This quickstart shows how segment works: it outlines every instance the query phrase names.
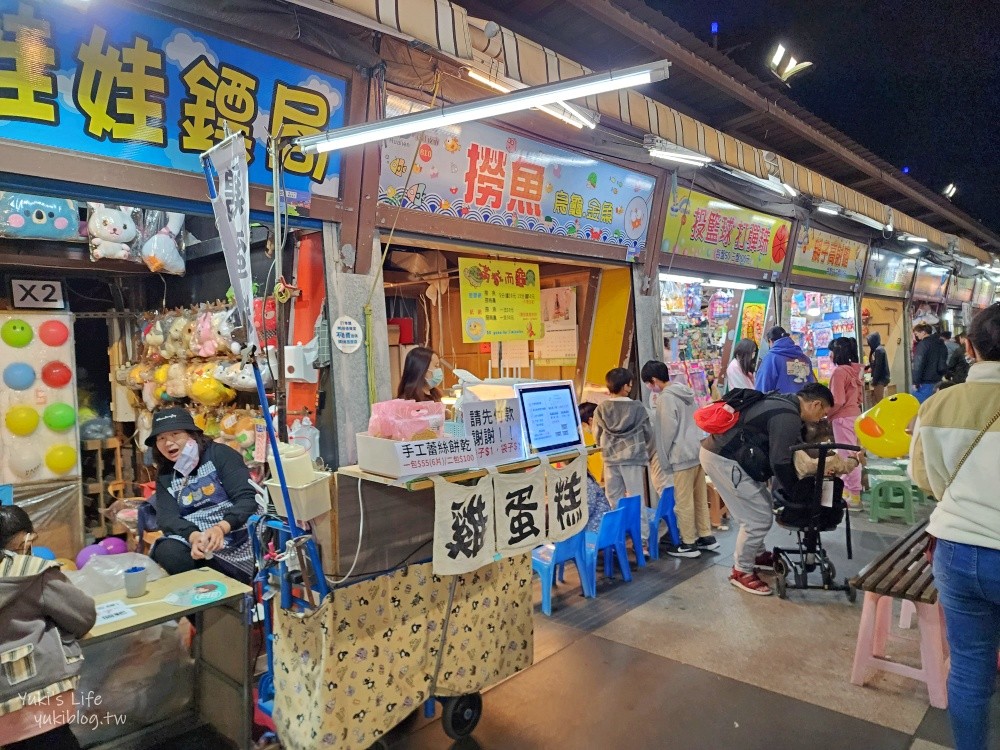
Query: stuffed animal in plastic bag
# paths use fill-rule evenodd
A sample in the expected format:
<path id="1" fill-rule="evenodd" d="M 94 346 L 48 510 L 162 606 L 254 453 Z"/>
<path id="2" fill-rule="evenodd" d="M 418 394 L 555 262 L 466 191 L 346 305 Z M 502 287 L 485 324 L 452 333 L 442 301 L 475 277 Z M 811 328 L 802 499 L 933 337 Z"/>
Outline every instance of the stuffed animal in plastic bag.
<path id="1" fill-rule="evenodd" d="M 186 368 L 183 364 L 175 362 L 169 365 L 165 384 L 167 395 L 174 400 L 180 400 L 186 398 L 188 394 L 188 388 Z"/>
<path id="2" fill-rule="evenodd" d="M 179 358 L 186 359 L 188 355 L 188 348 L 185 344 L 185 336 L 190 336 L 188 331 L 189 321 L 186 315 L 181 314 L 172 318 L 169 325 L 167 341 L 165 345 L 165 358 L 170 359 Z"/>
<path id="3" fill-rule="evenodd" d="M 144 356 L 147 360 L 156 361 L 163 359 L 163 347 L 167 337 L 167 330 L 164 325 L 164 319 L 158 318 L 147 324 L 143 331 L 143 341 L 146 347 Z"/>
<path id="4" fill-rule="evenodd" d="M 79 212 L 78 204 L 71 200 L 0 191 L 0 236 L 23 239 L 61 240 L 62 241 L 81 240 Z"/>
<path id="5" fill-rule="evenodd" d="M 142 259 L 150 270 L 157 273 L 165 273 L 177 275 L 183 275 L 185 271 L 185 261 L 181 254 L 183 248 L 182 235 L 185 218 L 184 214 L 159 210 L 146 210 L 144 218 L 144 224 L 142 236 L 143 242 L 141 252 Z"/>
<path id="6" fill-rule="evenodd" d="M 228 352 L 238 355 L 241 353 L 242 347 L 235 337 L 236 326 L 232 323 L 236 313 L 235 307 L 228 309 L 216 312 L 213 316 L 213 325 L 216 335 L 217 352 L 222 353 Z"/>
<path id="7" fill-rule="evenodd" d="M 203 405 L 213 407 L 232 402 L 236 397 L 236 392 L 211 375 L 202 375 L 194 380 L 191 385 L 189 394 L 191 399 Z"/>
<path id="8" fill-rule="evenodd" d="M 132 209 L 123 206 L 118 209 L 110 208 L 101 203 L 89 203 L 92 210 L 88 222 L 88 231 L 90 238 L 91 260 L 105 259 L 132 260 L 131 242 L 136 239 L 138 232 L 136 224 L 132 216 Z"/>
<path id="9" fill-rule="evenodd" d="M 208 310 L 197 314 L 194 322 L 189 347 L 190 351 L 194 356 L 208 358 L 216 355 L 218 348 L 213 321 L 213 313 Z"/>
<path id="10" fill-rule="evenodd" d="M 253 322 L 258 334 L 259 339 L 268 346 L 277 346 L 277 315 L 276 302 L 273 295 L 265 299 L 255 298 L 253 302 Z"/>

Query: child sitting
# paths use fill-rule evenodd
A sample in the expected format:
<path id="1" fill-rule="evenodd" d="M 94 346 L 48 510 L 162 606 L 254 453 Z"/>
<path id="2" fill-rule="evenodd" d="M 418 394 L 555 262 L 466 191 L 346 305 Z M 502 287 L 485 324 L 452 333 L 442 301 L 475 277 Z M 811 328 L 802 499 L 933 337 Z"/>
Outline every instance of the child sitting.
<path id="1" fill-rule="evenodd" d="M 850 473 L 861 464 L 860 454 L 843 458 L 834 451 L 827 451 L 824 469 L 824 476 L 838 476 Z M 812 423 L 806 423 L 803 429 L 803 441 L 810 444 L 835 442 L 832 425 L 826 420 Z M 795 451 L 794 456 L 794 464 L 798 477 L 814 476 L 818 469 L 819 449 L 810 449 L 805 451 Z"/>
<path id="2" fill-rule="evenodd" d="M 607 385 L 611 398 L 599 404 L 594 414 L 594 435 L 603 457 L 605 490 L 609 502 L 614 509 L 623 497 L 636 496 L 645 497 L 646 470 L 653 447 L 653 432 L 648 412 L 641 402 L 630 398 L 633 384 L 633 376 L 627 369 L 615 368 L 607 373 Z"/>
<path id="3" fill-rule="evenodd" d="M 604 490 L 595 474 L 601 470 L 601 464 L 598 460 L 597 471 L 592 461 L 588 459 L 588 503 L 589 519 L 587 527 L 587 531 L 598 532 L 603 515 L 611 509 Z M 593 427 L 593 417 L 597 406 L 590 402 L 585 402 L 579 405 L 581 424 L 589 430 Z M 594 454 L 590 459 L 596 458 L 600 459 L 600 454 Z"/>

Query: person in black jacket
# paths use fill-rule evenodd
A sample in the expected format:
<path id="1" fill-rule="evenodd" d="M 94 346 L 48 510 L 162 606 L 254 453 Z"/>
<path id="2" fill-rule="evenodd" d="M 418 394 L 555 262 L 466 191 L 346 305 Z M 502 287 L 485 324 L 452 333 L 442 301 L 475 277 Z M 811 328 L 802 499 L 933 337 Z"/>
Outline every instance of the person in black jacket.
<path id="1" fill-rule="evenodd" d="M 967 356 L 965 341 L 966 338 L 964 334 L 957 334 L 955 337 L 955 343 L 959 345 L 948 356 L 946 379 L 952 383 L 962 383 L 966 382 L 970 366 Z"/>
<path id="2" fill-rule="evenodd" d="M 922 403 L 928 399 L 934 392 L 934 388 L 942 379 L 947 371 L 948 351 L 944 341 L 934 333 L 930 325 L 925 323 L 921 323 L 913 327 L 914 335 L 917 341 L 913 356 L 912 369 L 913 395 Z"/>
<path id="3" fill-rule="evenodd" d="M 246 523 L 257 510 L 256 492 L 250 483 L 249 471 L 239 453 L 228 447 L 208 440 L 184 408 L 171 408 L 157 412 L 146 444 L 156 449 L 159 470 L 155 498 L 157 523 L 164 536 L 156 541 L 151 552 L 152 558 L 172 575 L 205 566 L 247 583 L 253 578 L 255 565 Z"/>
<path id="4" fill-rule="evenodd" d="M 881 401 L 884 396 L 885 387 L 889 385 L 891 377 L 886 350 L 882 344 L 880 334 L 877 332 L 873 332 L 867 336 L 867 342 L 870 348 L 868 368 L 870 372 L 873 395 L 873 405 Z"/>

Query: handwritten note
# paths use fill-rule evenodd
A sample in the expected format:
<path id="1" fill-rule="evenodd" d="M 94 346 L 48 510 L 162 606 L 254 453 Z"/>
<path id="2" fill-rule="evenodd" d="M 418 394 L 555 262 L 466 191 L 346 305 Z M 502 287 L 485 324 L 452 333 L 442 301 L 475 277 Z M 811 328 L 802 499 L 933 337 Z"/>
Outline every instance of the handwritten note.
<path id="1" fill-rule="evenodd" d="M 135 611 L 120 600 L 116 600 L 100 604 L 96 606 L 97 618 L 94 626 L 97 627 L 130 618 L 136 615 Z"/>

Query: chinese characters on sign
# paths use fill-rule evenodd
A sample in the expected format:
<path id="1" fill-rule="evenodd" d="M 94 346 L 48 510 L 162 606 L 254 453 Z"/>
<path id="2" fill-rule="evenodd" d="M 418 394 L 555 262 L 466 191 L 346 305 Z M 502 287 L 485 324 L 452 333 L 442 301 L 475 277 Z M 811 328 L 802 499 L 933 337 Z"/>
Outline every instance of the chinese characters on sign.
<path id="1" fill-rule="evenodd" d="M 471 438 L 448 438 L 448 439 L 396 442 L 394 445 L 401 470 L 400 476 L 411 476 L 439 472 L 455 471 L 473 468 L 476 464 Z"/>
<path id="2" fill-rule="evenodd" d="M 435 521 L 433 545 L 433 572 L 438 575 L 452 575 L 466 573 L 481 567 L 494 560 L 496 552 L 496 539 L 494 531 L 494 495 L 491 475 L 487 475 L 470 487 L 451 483 L 439 477 L 434 477 L 435 491 Z"/>
<path id="3" fill-rule="evenodd" d="M 798 275 L 823 278 L 835 278 L 845 281 L 854 282 L 859 280 L 864 268 L 867 245 L 811 228 L 807 232 L 801 233 L 793 264 L 793 272 Z"/>
<path id="4" fill-rule="evenodd" d="M 500 261 L 484 258 L 459 258 L 459 267 L 463 342 L 530 340 L 538 337 L 542 330 L 542 321 L 539 282 L 539 270 L 537 264 Z"/>
<path id="5" fill-rule="evenodd" d="M 226 126 L 243 137 L 251 183 L 272 185 L 265 153 L 267 134 L 279 131 L 288 136 L 317 133 L 344 124 L 345 81 L 166 21 L 118 7 L 79 7 L 57 3 L 37 4 L 0 0 L 0 123 L 4 139 L 196 173 L 201 173 L 198 155 L 223 141 Z M 339 158 L 335 155 L 305 155 L 296 150 L 284 156 L 285 188 L 336 197 L 339 192 Z"/>
<path id="6" fill-rule="evenodd" d="M 516 461 L 524 457 L 520 405 L 516 398 L 495 401 L 465 402 L 462 408 L 466 435 L 471 437 L 476 457 L 477 465 L 483 467 Z"/>
<path id="7" fill-rule="evenodd" d="M 495 475 L 494 480 L 497 551 L 502 557 L 512 556 L 530 550 L 546 541 L 546 495 L 545 468 L 541 466 L 528 472 Z"/>
<path id="8" fill-rule="evenodd" d="M 873 250 L 870 255 L 866 277 L 866 291 L 883 292 L 898 296 L 903 296 L 908 292 L 916 267 L 916 259 L 903 256 L 883 250 Z"/>
<path id="9" fill-rule="evenodd" d="M 588 519 L 588 504 L 586 475 L 587 467 L 585 453 L 560 469 L 550 468 L 547 474 L 548 520 L 549 538 L 552 542 L 564 540 L 576 534 L 586 526 Z"/>
<path id="10" fill-rule="evenodd" d="M 356 351 L 362 346 L 363 334 L 360 324 L 356 320 L 349 316 L 341 316 L 334 321 L 333 330 L 333 335 L 334 343 L 337 349 L 345 353 L 352 353 Z"/>
<path id="11" fill-rule="evenodd" d="M 445 216 L 624 246 L 630 260 L 645 247 L 654 178 L 475 122 L 426 131 L 418 148 L 418 135 L 388 140 L 383 147 L 379 202 Z M 388 95 L 386 117 L 415 112 L 424 107 L 398 96 Z M 417 157 L 409 174 L 415 152 Z"/>
<path id="12" fill-rule="evenodd" d="M 791 227 L 790 221 L 759 213 L 686 188 L 680 188 L 672 193 L 664 230 L 662 250 L 680 255 L 776 272 L 781 270 L 786 256 Z"/>

